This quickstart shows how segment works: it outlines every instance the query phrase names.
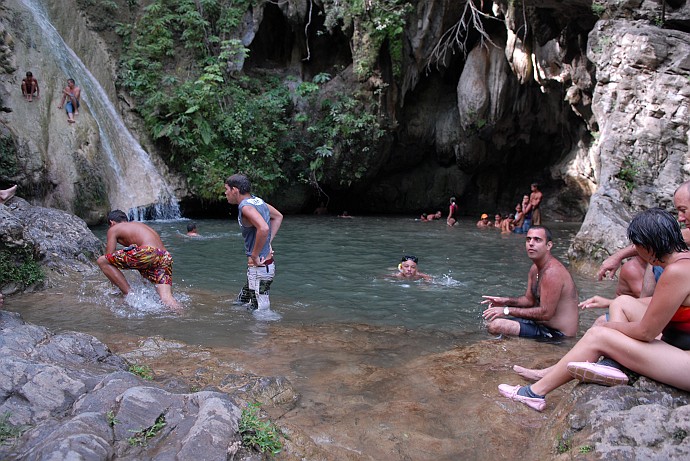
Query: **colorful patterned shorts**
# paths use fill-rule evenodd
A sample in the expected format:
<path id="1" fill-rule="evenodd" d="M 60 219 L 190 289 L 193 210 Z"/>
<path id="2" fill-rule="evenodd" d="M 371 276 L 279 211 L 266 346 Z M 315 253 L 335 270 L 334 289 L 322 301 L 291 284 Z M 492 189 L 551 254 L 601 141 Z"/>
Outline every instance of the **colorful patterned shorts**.
<path id="1" fill-rule="evenodd" d="M 131 269 L 138 270 L 141 275 L 155 284 L 163 284 L 172 285 L 172 271 L 173 259 L 169 252 L 149 246 L 135 246 L 131 249 L 125 248 L 105 255 L 108 262 L 118 269 Z"/>

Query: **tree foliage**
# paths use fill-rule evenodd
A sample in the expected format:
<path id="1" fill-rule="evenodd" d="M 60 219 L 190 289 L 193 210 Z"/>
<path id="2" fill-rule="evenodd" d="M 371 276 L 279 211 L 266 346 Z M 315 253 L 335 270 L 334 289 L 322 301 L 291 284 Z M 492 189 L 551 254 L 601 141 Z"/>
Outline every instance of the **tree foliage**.
<path id="1" fill-rule="evenodd" d="M 153 0 L 143 11 L 136 24 L 120 24 L 115 28 L 123 37 L 126 48 L 120 63 L 120 82 L 134 97 L 148 132 L 165 151 L 170 164 L 186 176 L 194 193 L 203 199 L 216 200 L 221 197 L 223 180 L 232 173 L 243 172 L 252 177 L 258 194 L 270 194 L 282 184 L 300 179 L 313 182 L 323 175 L 323 168 L 330 161 L 339 166 L 335 174 L 342 175 L 341 182 L 351 182 L 361 178 L 368 158 L 383 134 L 376 113 L 377 107 L 369 102 L 371 97 L 342 94 L 321 94 L 331 78 L 329 74 L 319 74 L 311 81 L 294 85 L 294 79 L 282 78 L 268 72 L 251 74 L 239 72 L 249 51 L 240 41 L 242 20 L 249 7 L 260 7 L 258 0 Z M 362 11 L 366 2 L 355 0 L 346 3 L 355 14 Z M 374 1 L 378 5 L 397 5 L 401 0 Z M 385 35 L 391 26 L 383 25 L 380 30 Z"/>

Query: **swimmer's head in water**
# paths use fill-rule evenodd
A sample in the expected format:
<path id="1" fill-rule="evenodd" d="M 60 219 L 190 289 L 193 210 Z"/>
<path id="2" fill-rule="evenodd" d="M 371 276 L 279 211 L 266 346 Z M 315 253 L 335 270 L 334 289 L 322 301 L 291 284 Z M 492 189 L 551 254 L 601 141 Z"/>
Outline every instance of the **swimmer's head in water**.
<path id="1" fill-rule="evenodd" d="M 403 277 L 412 277 L 416 276 L 417 272 L 417 268 L 418 258 L 415 256 L 407 255 L 402 257 L 401 262 L 398 267 Z"/>

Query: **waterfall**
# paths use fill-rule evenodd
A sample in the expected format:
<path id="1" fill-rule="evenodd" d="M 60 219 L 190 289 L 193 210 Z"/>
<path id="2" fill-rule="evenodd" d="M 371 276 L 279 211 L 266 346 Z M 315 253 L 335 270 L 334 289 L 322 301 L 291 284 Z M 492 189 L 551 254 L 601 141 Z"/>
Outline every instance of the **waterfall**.
<path id="1" fill-rule="evenodd" d="M 178 203 L 171 188 L 153 164 L 149 155 L 132 135 L 108 97 L 104 89 L 76 54 L 66 43 L 52 24 L 40 0 L 21 0 L 42 33 L 40 37 L 48 43 L 57 65 L 65 73 L 65 87 L 67 78 L 74 78 L 81 91 L 81 98 L 98 125 L 103 152 L 108 164 L 105 169 L 111 208 L 126 211 L 132 220 L 160 219 L 177 219 L 181 217 Z"/>

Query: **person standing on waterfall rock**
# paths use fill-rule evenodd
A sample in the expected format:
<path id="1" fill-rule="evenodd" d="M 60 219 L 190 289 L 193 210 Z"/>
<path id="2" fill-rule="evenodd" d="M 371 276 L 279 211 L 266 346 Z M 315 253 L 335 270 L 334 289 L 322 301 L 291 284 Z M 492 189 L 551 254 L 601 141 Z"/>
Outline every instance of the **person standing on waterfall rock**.
<path id="1" fill-rule="evenodd" d="M 64 107 L 67 114 L 69 124 L 70 123 L 76 123 L 74 116 L 78 115 L 78 111 L 80 104 L 80 99 L 81 89 L 75 85 L 74 79 L 67 79 L 67 85 L 63 90 L 62 100 L 58 108 L 61 109 Z"/>
<path id="2" fill-rule="evenodd" d="M 247 176 L 242 174 L 234 174 L 225 181 L 225 193 L 228 203 L 238 205 L 238 222 L 241 229 L 245 244 L 245 252 L 248 259 L 247 279 L 245 285 L 237 296 L 236 302 L 243 304 L 250 303 L 253 310 L 270 310 L 270 287 L 275 274 L 275 264 L 273 258 L 273 250 L 271 244 L 282 223 L 283 216 L 278 210 L 261 199 L 251 194 L 251 182 Z"/>
<path id="3" fill-rule="evenodd" d="M 106 254 L 97 258 L 97 264 L 109 280 L 113 283 L 126 295 L 130 292 L 130 286 L 121 270 L 126 269 L 138 270 L 143 277 L 154 283 L 158 294 L 164 304 L 176 312 L 181 312 L 181 307 L 172 294 L 172 269 L 173 261 L 172 257 L 165 247 L 158 233 L 150 227 L 140 222 L 130 222 L 126 214 L 120 210 L 113 210 L 108 215 L 109 228 L 107 232 Z M 115 251 L 118 243 L 126 248 Z"/>

